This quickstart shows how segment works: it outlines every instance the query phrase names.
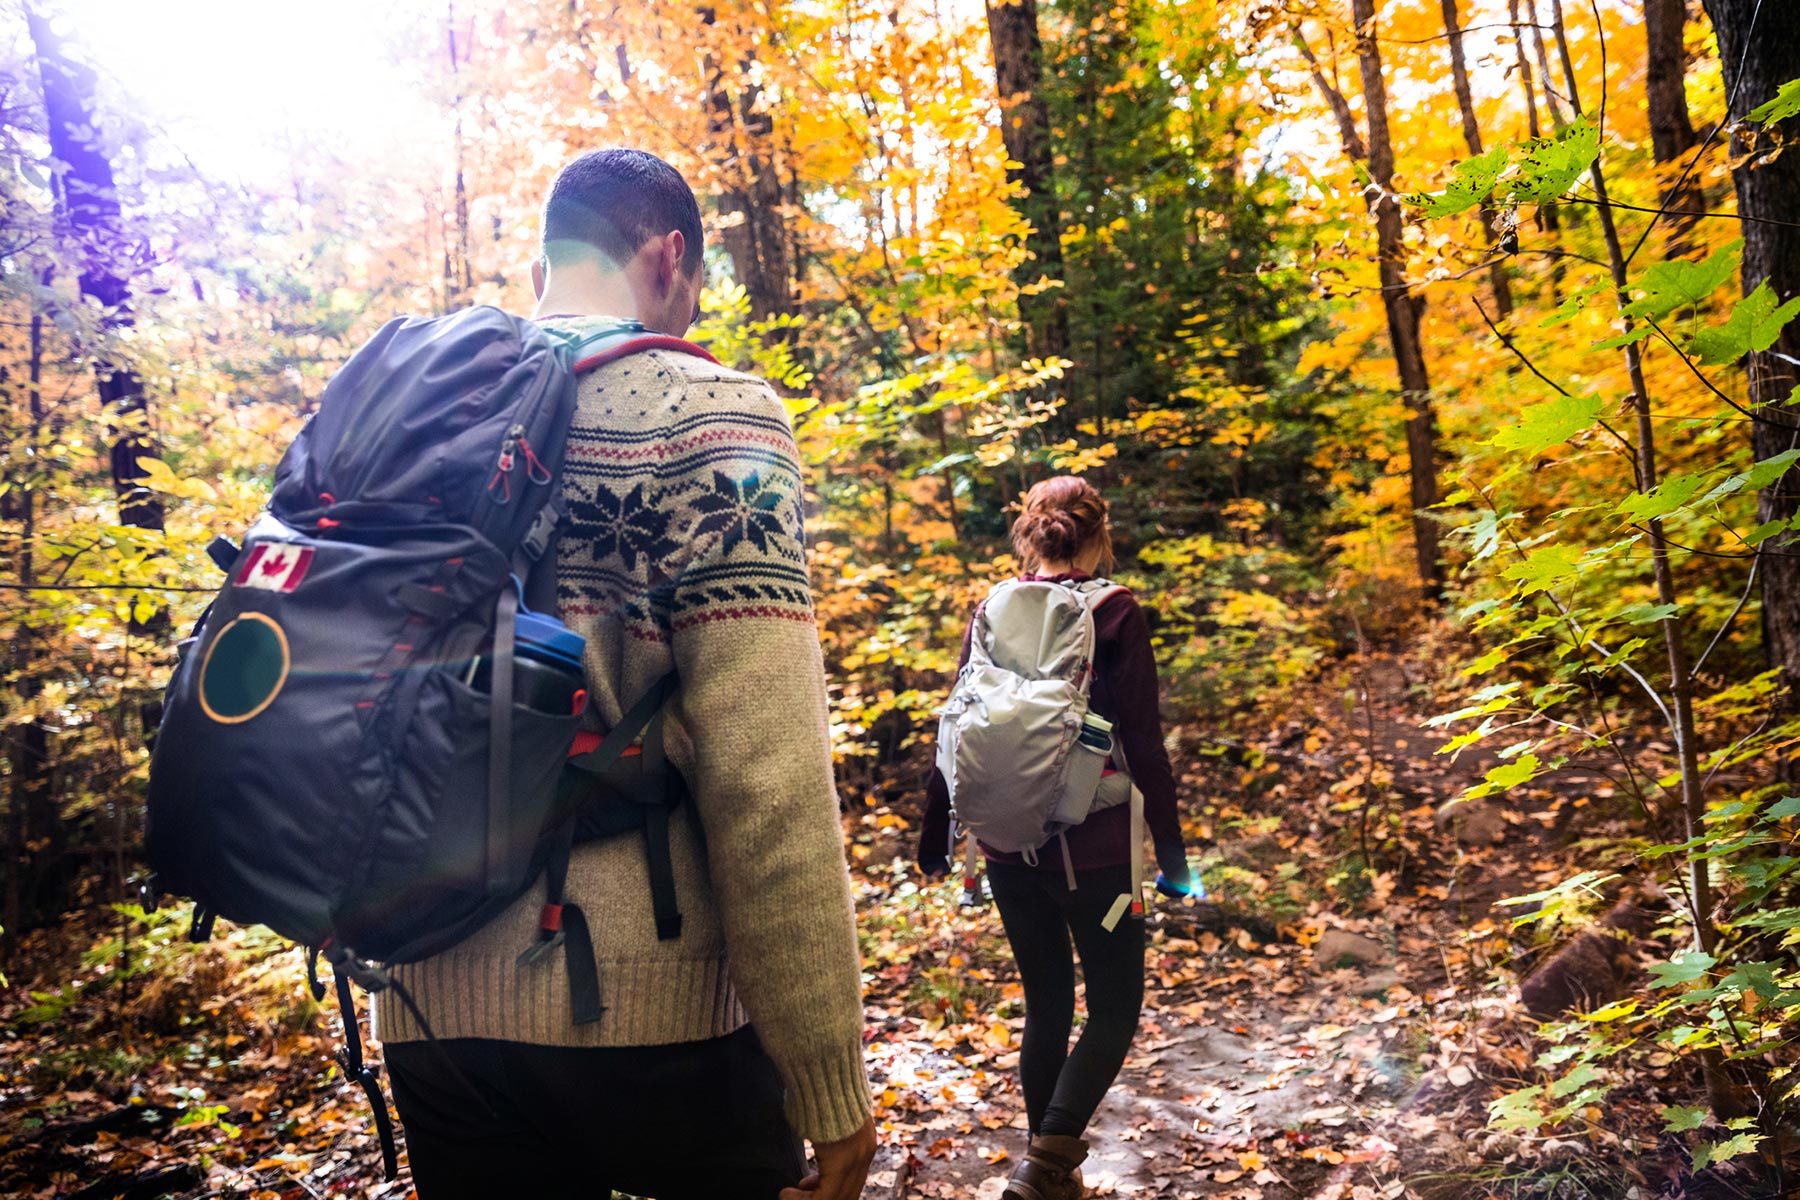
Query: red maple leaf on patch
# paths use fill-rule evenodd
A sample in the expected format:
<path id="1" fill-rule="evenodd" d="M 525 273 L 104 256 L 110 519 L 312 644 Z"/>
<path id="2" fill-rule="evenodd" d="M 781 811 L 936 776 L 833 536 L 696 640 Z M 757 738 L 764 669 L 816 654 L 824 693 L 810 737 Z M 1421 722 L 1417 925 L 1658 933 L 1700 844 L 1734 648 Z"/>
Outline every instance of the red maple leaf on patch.
<path id="1" fill-rule="evenodd" d="M 289 561 L 284 554 L 273 554 L 265 557 L 261 564 L 262 572 L 269 575 L 277 575 L 286 571 L 289 566 Z"/>

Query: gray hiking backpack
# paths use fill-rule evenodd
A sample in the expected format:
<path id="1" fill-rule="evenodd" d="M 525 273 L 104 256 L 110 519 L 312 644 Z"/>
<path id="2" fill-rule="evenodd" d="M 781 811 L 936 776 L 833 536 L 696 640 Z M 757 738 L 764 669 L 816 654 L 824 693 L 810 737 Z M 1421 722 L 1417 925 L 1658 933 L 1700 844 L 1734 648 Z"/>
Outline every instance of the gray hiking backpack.
<path id="1" fill-rule="evenodd" d="M 1093 611 L 1123 588 L 1101 578 L 1073 583 L 1015 579 L 996 584 L 975 617 L 968 659 L 940 713 L 936 764 L 946 782 L 952 807 L 951 850 L 959 828 L 970 834 L 964 887 L 974 881 L 974 838 L 1001 852 L 1018 853 L 1035 866 L 1037 850 L 1098 810 L 1124 803 L 1132 805 L 1132 877 L 1135 886 L 1141 878 L 1142 798 L 1127 772 L 1103 774 L 1110 755 L 1126 768 L 1110 723 L 1088 710 L 1096 639 Z M 1076 886 L 1065 839 L 1063 859 L 1067 883 Z M 1142 903 L 1140 886 L 1131 897 L 1134 909 Z"/>

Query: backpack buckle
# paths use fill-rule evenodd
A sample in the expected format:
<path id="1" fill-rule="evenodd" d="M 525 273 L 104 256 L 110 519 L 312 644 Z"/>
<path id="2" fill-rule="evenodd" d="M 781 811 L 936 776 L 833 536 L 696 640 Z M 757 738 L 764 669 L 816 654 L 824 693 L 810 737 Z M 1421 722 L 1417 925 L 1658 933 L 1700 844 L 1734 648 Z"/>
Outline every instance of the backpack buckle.
<path id="1" fill-rule="evenodd" d="M 542 507 L 520 542 L 520 548 L 532 562 L 540 560 L 548 549 L 551 541 L 564 516 L 560 503 L 552 500 Z"/>
<path id="2" fill-rule="evenodd" d="M 529 968 L 546 956 L 563 945 L 565 936 L 561 930 L 553 934 L 545 934 L 516 957 L 516 965 L 522 968 Z"/>
<path id="3" fill-rule="evenodd" d="M 371 994 L 380 992 L 388 988 L 392 981 L 385 971 L 375 964 L 359 958 L 348 948 L 329 939 L 320 947 L 326 959 L 334 969 L 353 980 Z"/>
<path id="4" fill-rule="evenodd" d="M 521 967 L 528 967 L 539 961 L 546 954 L 562 945 L 565 939 L 562 920 L 564 907 L 561 903 L 546 903 L 541 908 L 539 918 L 539 939 L 517 956 L 516 964 Z"/>

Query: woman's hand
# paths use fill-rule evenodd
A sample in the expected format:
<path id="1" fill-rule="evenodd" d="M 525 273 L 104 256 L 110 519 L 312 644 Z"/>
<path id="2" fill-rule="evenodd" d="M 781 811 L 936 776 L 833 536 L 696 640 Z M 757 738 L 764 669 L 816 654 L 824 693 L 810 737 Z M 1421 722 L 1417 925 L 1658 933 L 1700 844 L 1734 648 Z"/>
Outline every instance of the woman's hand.
<path id="1" fill-rule="evenodd" d="M 1192 894 L 1195 888 L 1196 880 L 1186 858 L 1186 846 L 1178 843 L 1170 846 L 1157 845 L 1156 856 L 1160 872 L 1156 882 L 1157 890 L 1167 896 L 1178 898 Z"/>

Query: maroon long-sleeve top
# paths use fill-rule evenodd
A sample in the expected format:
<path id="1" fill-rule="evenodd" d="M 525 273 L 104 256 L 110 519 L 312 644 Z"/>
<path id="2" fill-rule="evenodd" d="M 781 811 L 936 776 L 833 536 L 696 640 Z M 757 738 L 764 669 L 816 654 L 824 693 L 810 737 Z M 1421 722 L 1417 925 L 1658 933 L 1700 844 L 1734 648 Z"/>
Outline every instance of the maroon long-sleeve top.
<path id="1" fill-rule="evenodd" d="M 1121 590 L 1104 599 L 1094 611 L 1096 640 L 1095 673 L 1090 692 L 1090 710 L 1111 721 L 1135 782 L 1143 794 L 1146 825 L 1152 833 L 1158 860 L 1180 862 L 1184 853 L 1172 769 L 1163 743 L 1157 672 L 1146 617 L 1130 591 Z M 1126 865 L 1130 858 L 1130 821 L 1128 804 L 1098 811 L 1065 834 L 1075 870 Z M 927 787 L 927 804 L 919 845 L 919 861 L 928 871 L 947 865 L 950 825 L 950 797 L 941 772 L 934 768 Z M 1054 839 L 1036 854 L 1040 869 L 1062 871 L 1061 841 Z M 1075 570 L 1054 575 L 1022 575 L 1028 581 L 1080 582 L 1092 576 Z M 999 852 L 983 844 L 982 853 L 998 862 L 1021 863 L 1021 856 Z M 964 634 L 959 669 L 969 661 L 973 620 Z"/>

